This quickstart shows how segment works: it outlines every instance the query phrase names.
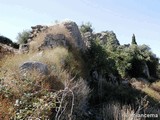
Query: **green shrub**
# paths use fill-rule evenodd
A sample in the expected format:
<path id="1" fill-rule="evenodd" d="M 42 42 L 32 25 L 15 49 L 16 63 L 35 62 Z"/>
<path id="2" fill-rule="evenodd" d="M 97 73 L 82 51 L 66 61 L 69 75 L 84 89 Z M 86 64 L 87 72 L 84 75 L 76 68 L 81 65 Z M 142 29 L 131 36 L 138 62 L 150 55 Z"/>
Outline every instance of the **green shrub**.
<path id="1" fill-rule="evenodd" d="M 93 31 L 92 26 L 93 25 L 89 22 L 85 23 L 81 23 L 83 24 L 80 26 L 80 31 L 83 33 L 88 32 L 92 32 Z"/>
<path id="2" fill-rule="evenodd" d="M 30 32 L 31 31 L 27 30 L 22 31 L 24 32 L 18 33 L 17 40 L 19 44 L 26 44 L 28 39 L 29 39 Z"/>
<path id="3" fill-rule="evenodd" d="M 97 70 L 97 71 L 105 73 L 111 70 L 109 67 L 110 62 L 111 64 L 109 57 L 108 59 L 108 55 L 106 51 L 102 45 L 101 46 L 98 40 L 92 40 L 91 43 L 91 47 L 87 50 L 85 54 L 86 54 L 86 60 L 87 58 L 86 62 L 87 60 L 89 70 Z"/>
<path id="4" fill-rule="evenodd" d="M 158 68 L 158 58 L 155 56 L 147 45 L 134 45 L 134 44 L 130 46 L 121 46 L 117 47 L 113 52 L 111 49 L 111 51 L 107 49 L 107 50 L 109 53 L 109 57 L 116 62 L 115 63 L 118 72 L 121 76 L 122 78 L 130 76 L 131 77 L 148 77 L 144 74 L 144 70 L 146 67 L 147 65 L 150 75 L 153 77 L 157 77 L 157 73 L 156 72 Z"/>

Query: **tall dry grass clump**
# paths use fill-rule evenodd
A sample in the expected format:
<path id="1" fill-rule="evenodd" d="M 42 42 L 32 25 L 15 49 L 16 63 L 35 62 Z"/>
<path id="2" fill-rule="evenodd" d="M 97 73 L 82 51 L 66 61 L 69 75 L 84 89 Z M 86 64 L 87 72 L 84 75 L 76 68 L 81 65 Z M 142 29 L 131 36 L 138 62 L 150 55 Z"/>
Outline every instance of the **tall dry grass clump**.
<path id="1" fill-rule="evenodd" d="M 59 100 L 59 106 L 55 116 L 55 120 L 80 120 L 84 119 L 87 106 L 88 102 L 88 96 L 90 91 L 88 87 L 83 79 L 81 79 L 77 81 L 79 82 L 74 81 L 70 82 L 68 81 L 66 85 L 64 90 L 63 91 Z"/>
<path id="2" fill-rule="evenodd" d="M 159 93 L 160 93 L 160 81 L 159 81 L 152 83 L 150 86 L 151 88 Z"/>
<path id="3" fill-rule="evenodd" d="M 112 103 L 108 104 L 104 104 L 101 110 L 102 113 L 101 113 L 103 120 L 143 120 L 154 119 L 158 119 L 160 114 L 159 111 L 159 109 L 155 109 L 154 107 L 144 106 L 140 105 L 136 107 L 139 109 L 134 109 L 129 105 L 122 105 L 119 103 Z"/>
<path id="4" fill-rule="evenodd" d="M 131 81 L 132 88 L 133 86 L 134 88 L 139 90 L 143 92 L 149 96 L 153 99 L 158 102 L 159 100 L 160 102 L 160 93 L 159 95 L 160 91 L 160 82 L 159 81 L 155 82 L 152 83 L 152 84 L 148 82 L 140 80 L 135 79 Z"/>
<path id="5" fill-rule="evenodd" d="M 136 111 L 131 108 L 131 106 L 129 106 L 125 105 L 121 107 L 122 106 L 118 103 L 114 103 L 103 105 L 102 109 L 101 109 L 103 117 L 104 120 L 140 120 L 140 118 L 137 118 L 133 115 L 136 114 Z"/>

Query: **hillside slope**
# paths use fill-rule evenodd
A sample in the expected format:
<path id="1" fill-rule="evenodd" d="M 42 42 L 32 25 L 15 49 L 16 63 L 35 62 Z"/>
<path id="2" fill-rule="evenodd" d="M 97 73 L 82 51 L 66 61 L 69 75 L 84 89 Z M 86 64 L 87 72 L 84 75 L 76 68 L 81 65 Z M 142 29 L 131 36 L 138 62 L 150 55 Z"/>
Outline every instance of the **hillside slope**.
<path id="1" fill-rule="evenodd" d="M 147 117 L 139 117 L 139 115 L 144 114 L 153 115 L 151 119 L 159 119 L 160 115 L 160 107 L 159 102 L 160 98 L 159 81 L 158 74 L 159 76 L 159 60 L 146 45 L 128 44 L 130 45 L 120 45 L 115 33 L 111 31 L 107 31 L 99 33 L 94 33 L 91 29 L 84 30 L 85 32 L 81 31 L 75 22 L 69 21 L 60 23 L 53 26 L 43 26 L 39 25 L 32 28 L 31 34 L 28 39 L 28 43 L 23 46 L 28 48 L 26 49 L 21 46 L 20 51 L 23 49 L 26 52 L 19 52 L 15 49 L 6 45 L 0 43 L 0 53 L 1 57 L 0 62 L 0 119 L 5 120 L 26 120 L 30 119 L 51 120 L 133 120 L 145 120 L 150 119 Z"/>

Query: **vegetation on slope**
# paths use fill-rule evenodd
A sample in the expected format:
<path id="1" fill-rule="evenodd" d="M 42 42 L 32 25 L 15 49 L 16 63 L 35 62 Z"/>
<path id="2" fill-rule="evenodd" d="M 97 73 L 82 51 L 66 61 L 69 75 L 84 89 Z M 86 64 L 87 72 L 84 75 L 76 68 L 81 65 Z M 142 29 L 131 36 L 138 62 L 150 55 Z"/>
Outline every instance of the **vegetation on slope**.
<path id="1" fill-rule="evenodd" d="M 9 109 L 6 110 L 7 106 L 1 106 L 0 110 L 3 114 L 0 116 L 4 119 L 7 119 L 9 117 L 13 119 L 27 119 L 31 118 L 50 119 L 56 116 L 56 119 L 61 118 L 68 119 L 72 117 L 66 115 L 75 113 L 73 114 L 81 115 L 83 111 L 81 107 L 85 106 L 87 97 L 90 89 L 86 86 L 85 81 L 81 78 L 76 76 L 81 73 L 81 69 L 77 66 L 80 64 L 68 50 L 64 48 L 57 48 L 56 49 L 44 51 L 42 54 L 38 53 L 33 53 L 20 55 L 10 56 L 6 58 L 4 63 L 1 67 L 2 71 L 1 72 L 1 85 L 0 89 L 1 93 L 1 101 L 4 101 L 11 104 L 8 105 Z M 47 64 L 50 71 L 50 74 L 47 76 L 40 76 L 37 72 L 31 74 L 24 77 L 19 73 L 19 65 L 25 61 L 37 61 L 42 62 Z M 57 114 L 55 110 L 60 110 Z M 79 114 L 75 112 L 81 111 Z M 6 117 L 6 112 L 7 114 L 8 117 Z M 11 102 L 7 102 L 8 100 Z M 62 109 L 66 109 L 65 111 Z M 74 109 L 73 107 L 74 104 Z"/>
<path id="2" fill-rule="evenodd" d="M 140 114 L 155 114 L 160 116 L 159 107 L 160 96 L 159 83 L 158 79 L 160 75 L 159 64 L 159 60 L 152 52 L 148 46 L 144 45 L 138 45 L 136 41 L 135 34 L 132 38 L 132 45 L 120 45 L 114 32 L 105 31 L 106 37 L 103 43 L 99 37 L 92 37 L 90 47 L 83 51 L 77 50 L 71 47 L 66 48 L 57 46 L 59 47 L 36 52 L 34 48 L 38 46 L 45 36 L 45 32 L 36 38 L 39 42 L 35 45 L 33 41 L 31 44 L 31 52 L 24 54 L 11 55 L 4 58 L 0 61 L 1 70 L 0 71 L 0 119 L 6 120 L 11 119 L 15 120 L 26 119 L 35 119 L 66 120 L 97 120 L 101 119 L 108 120 L 129 120 L 133 119 L 137 120 L 144 119 L 136 116 Z M 25 75 L 20 72 L 20 65 L 27 61 L 32 61 L 41 62 L 47 65 L 50 73 L 47 75 L 42 75 L 35 71 L 31 71 Z M 69 41 L 71 38 L 66 30 L 57 25 L 58 30 L 53 28 L 48 29 L 49 32 L 56 34 L 55 31 L 62 34 L 65 34 Z M 88 23 L 86 27 L 84 23 L 80 28 L 81 32 L 92 32 L 91 24 Z"/>

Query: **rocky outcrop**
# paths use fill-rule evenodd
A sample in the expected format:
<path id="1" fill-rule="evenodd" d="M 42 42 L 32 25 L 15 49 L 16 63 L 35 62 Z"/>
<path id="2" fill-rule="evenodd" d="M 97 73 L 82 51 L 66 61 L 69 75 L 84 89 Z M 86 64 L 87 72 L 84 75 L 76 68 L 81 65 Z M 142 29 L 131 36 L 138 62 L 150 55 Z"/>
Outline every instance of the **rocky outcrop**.
<path id="1" fill-rule="evenodd" d="M 96 38 L 100 40 L 102 44 L 106 44 L 109 45 L 114 44 L 115 45 L 119 45 L 119 41 L 118 41 L 114 32 L 112 31 L 103 31 L 105 32 L 97 33 L 95 34 Z"/>
<path id="2" fill-rule="evenodd" d="M 78 27 L 76 23 L 72 21 L 64 21 L 66 22 L 62 22 L 62 26 L 63 24 L 68 31 L 70 35 L 74 41 L 75 45 L 75 47 L 80 49 L 84 49 L 84 41 L 82 39 L 81 34 Z"/>
<path id="3" fill-rule="evenodd" d="M 104 44 L 108 46 L 116 46 L 120 45 L 118 39 L 116 37 L 115 33 L 112 31 L 105 31 L 103 32 L 97 33 L 85 32 L 87 33 L 82 33 L 83 39 L 85 43 L 85 46 L 90 47 L 91 40 L 99 40 L 100 42 L 100 44 Z"/>
<path id="4" fill-rule="evenodd" d="M 0 59 L 1 59 L 7 55 L 9 55 L 17 53 L 18 51 L 12 47 L 5 44 L 1 44 L 0 42 Z"/>
<path id="5" fill-rule="evenodd" d="M 87 48 L 90 47 L 91 43 L 91 39 L 92 41 L 94 37 L 92 33 L 93 32 L 84 32 L 86 33 L 82 33 L 82 38 L 84 42 L 84 43 Z"/>
<path id="6" fill-rule="evenodd" d="M 32 61 L 30 62 L 26 62 L 21 65 L 20 65 L 19 69 L 20 67 L 20 71 L 23 75 L 27 73 L 35 71 L 43 75 L 47 75 L 48 73 L 48 68 L 46 64 L 40 62 Z"/>

